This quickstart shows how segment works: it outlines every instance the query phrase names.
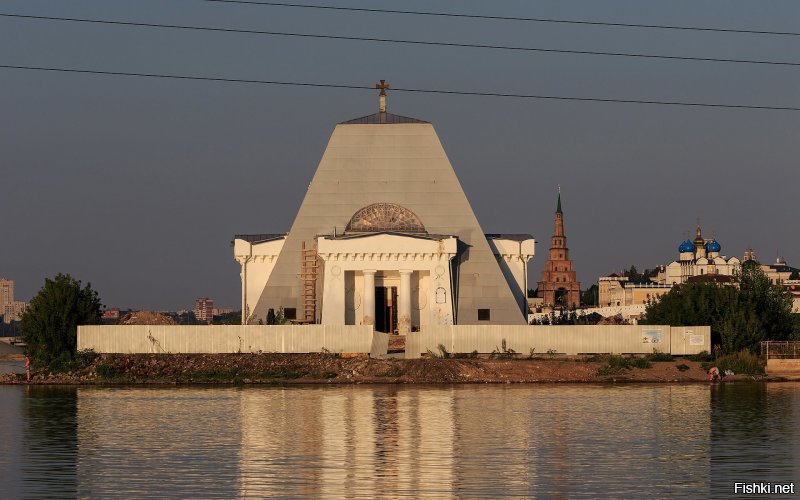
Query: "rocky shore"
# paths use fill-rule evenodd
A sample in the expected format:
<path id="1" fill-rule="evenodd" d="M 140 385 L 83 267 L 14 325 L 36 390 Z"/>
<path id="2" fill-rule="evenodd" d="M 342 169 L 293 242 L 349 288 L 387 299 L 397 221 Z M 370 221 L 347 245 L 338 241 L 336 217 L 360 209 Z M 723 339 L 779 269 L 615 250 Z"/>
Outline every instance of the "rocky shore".
<path id="1" fill-rule="evenodd" d="M 108 354 L 99 355 L 84 366 L 68 372 L 52 373 L 42 370 L 32 373 L 31 384 L 57 384 L 80 385 L 103 384 L 349 384 L 376 383 L 425 384 L 434 383 L 587 383 L 632 382 L 665 383 L 707 382 L 706 372 L 701 363 L 682 359 L 650 362 L 648 367 L 618 366 L 606 357 L 540 358 L 523 358 L 501 359 L 474 358 L 370 359 L 366 356 L 346 357 L 333 354 L 140 354 L 130 355 Z M 25 384 L 25 374 L 0 374 L 0 384 Z M 749 376 L 736 375 L 725 380 L 754 379 Z"/>

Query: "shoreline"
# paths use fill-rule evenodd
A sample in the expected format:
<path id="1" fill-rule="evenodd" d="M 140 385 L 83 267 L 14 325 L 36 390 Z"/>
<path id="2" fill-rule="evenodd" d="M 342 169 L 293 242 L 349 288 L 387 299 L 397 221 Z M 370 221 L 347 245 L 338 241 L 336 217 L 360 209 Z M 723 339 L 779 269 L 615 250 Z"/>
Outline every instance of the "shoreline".
<path id="1" fill-rule="evenodd" d="M 366 356 L 343 356 L 325 353 L 303 354 L 237 354 L 101 354 L 82 367 L 69 372 L 52 373 L 42 370 L 32 372 L 31 385 L 256 385 L 385 384 L 539 384 L 543 383 L 586 384 L 645 383 L 708 383 L 706 371 L 699 362 L 676 358 L 671 361 L 652 361 L 647 368 L 626 367 L 622 368 L 611 366 L 604 357 L 546 358 L 469 358 L 371 359 Z M 722 382 L 749 381 L 784 381 L 761 375 L 734 375 L 725 378 Z M 26 385 L 25 374 L 0 373 L 0 384 Z"/>

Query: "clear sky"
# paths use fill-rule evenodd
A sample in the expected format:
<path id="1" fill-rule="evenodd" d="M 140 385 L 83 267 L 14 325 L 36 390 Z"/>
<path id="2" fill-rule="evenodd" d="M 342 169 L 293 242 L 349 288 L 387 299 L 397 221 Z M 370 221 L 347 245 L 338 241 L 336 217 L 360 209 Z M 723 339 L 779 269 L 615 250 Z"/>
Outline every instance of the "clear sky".
<path id="1" fill-rule="evenodd" d="M 239 304 L 239 276 L 229 243 L 235 233 L 287 232 L 336 122 L 376 112 L 375 92 L 66 74 L 0 69 L 0 276 L 15 279 L 18 299 L 29 300 L 46 278 L 62 271 L 92 283 L 108 306 L 161 309 L 190 308 L 197 296 L 210 296 L 221 306 Z M 763 262 L 781 253 L 791 265 L 800 265 L 797 200 L 800 112 L 666 107 L 659 106 L 395 93 L 389 95 L 389 111 L 433 122 L 485 232 L 531 232 L 539 242 L 531 279 L 538 280 L 552 231 L 557 185 L 561 184 L 568 241 L 583 288 L 603 274 L 634 264 L 641 269 L 674 260 L 678 245 L 699 218 L 706 235 L 716 235 L 725 254 L 739 256 L 751 244 Z M 0 64 L 359 85 L 370 85 L 382 78 L 399 87 L 630 99 L 669 100 L 800 107 L 800 67 L 646 59 L 339 41 L 0 18 Z M 659 30 L 373 14 L 241 5 L 197 0 L 5 0 L 0 12 L 338 35 L 742 59 L 800 61 L 800 37 Z M 516 16 L 786 31 L 800 31 L 800 3 L 790 0 L 577 1 L 573 0 L 432 1 L 338 0 L 326 4 Z"/>

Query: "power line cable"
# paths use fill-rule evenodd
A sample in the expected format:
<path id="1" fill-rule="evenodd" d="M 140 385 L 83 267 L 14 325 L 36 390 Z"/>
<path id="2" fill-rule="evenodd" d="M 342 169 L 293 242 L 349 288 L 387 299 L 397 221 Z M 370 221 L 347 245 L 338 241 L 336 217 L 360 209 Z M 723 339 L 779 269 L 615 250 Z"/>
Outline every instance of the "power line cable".
<path id="1" fill-rule="evenodd" d="M 759 60 L 665 55 L 638 53 L 560 49 L 516 46 L 427 41 L 366 37 L 270 31 L 238 29 L 200 26 L 107 20 L 0 13 L 0 17 L 10 18 L 64 22 L 69 22 L 136 27 L 159 28 L 231 33 L 336 40 L 389 43 L 464 48 L 500 50 L 601 56 L 627 57 L 653 59 L 708 62 L 789 66 L 800 66 L 800 62 Z"/>
<path id="2" fill-rule="evenodd" d="M 527 99 L 590 102 L 658 105 L 692 107 L 743 109 L 754 110 L 800 111 L 800 107 L 782 106 L 748 105 L 656 100 L 601 98 L 528 94 L 497 92 L 463 91 L 452 90 L 393 87 L 392 91 L 399 92 L 469 96 L 496 97 Z M 183 75 L 94 70 L 1 64 L 0 68 L 9 69 L 99 75 L 154 78 L 159 79 L 187 80 L 215 82 L 325 88 L 361 90 L 375 90 L 374 86 L 283 81 Z"/>
<path id="3" fill-rule="evenodd" d="M 248 0 L 200 0 L 211 3 L 219 3 L 253 5 L 259 6 L 316 9 L 384 14 L 395 14 L 490 20 L 583 25 L 613 27 L 696 31 L 726 33 L 789 36 L 800 36 L 800 32 L 793 32 L 770 30 L 724 28 L 655 24 L 608 22 L 529 17 L 469 14 L 444 12 L 399 10 L 395 9 L 383 9 L 320 5 L 288 3 L 284 2 L 264 2 Z"/>

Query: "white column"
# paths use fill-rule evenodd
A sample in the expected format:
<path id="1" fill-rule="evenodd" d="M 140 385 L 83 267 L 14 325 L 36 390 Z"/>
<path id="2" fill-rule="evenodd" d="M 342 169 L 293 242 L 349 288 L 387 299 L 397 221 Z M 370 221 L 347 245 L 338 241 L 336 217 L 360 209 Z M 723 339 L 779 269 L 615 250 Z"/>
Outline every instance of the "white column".
<path id="1" fill-rule="evenodd" d="M 345 284 L 347 271 L 342 269 L 339 261 L 331 260 L 330 256 L 323 256 L 323 261 L 324 275 L 321 308 L 321 322 L 324 324 L 344 325 L 346 320 L 345 308 L 347 299 L 346 295 L 347 293 Z"/>
<path id="2" fill-rule="evenodd" d="M 243 325 L 247 324 L 248 315 L 247 310 L 247 264 L 249 260 L 249 257 L 244 257 L 239 259 L 241 266 L 241 324 Z"/>
<path id="3" fill-rule="evenodd" d="M 398 298 L 398 333 L 403 334 L 408 334 L 411 330 L 411 275 L 413 271 L 409 270 L 400 270 L 400 284 Z"/>
<path id="4" fill-rule="evenodd" d="M 364 288 L 362 296 L 362 304 L 363 316 L 362 325 L 374 325 L 375 321 L 375 278 L 376 270 L 364 270 L 363 273 Z"/>

